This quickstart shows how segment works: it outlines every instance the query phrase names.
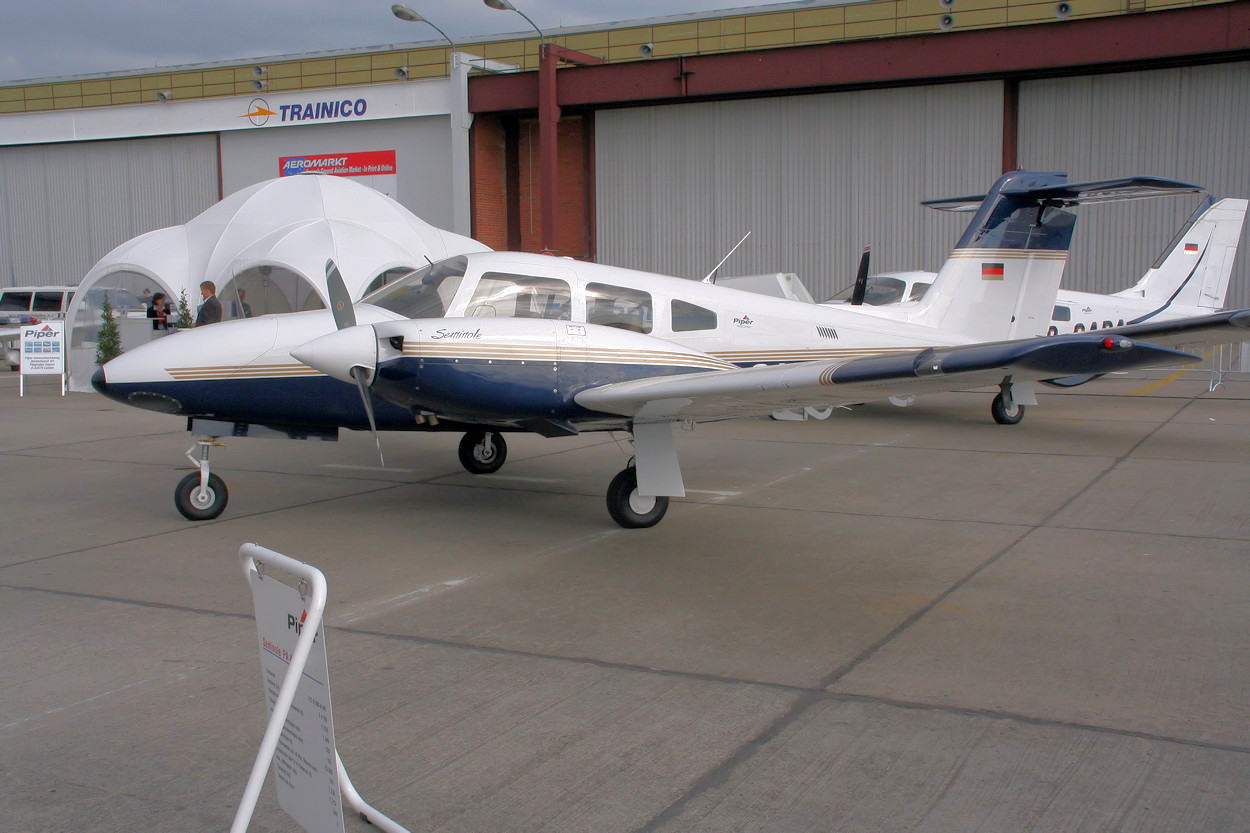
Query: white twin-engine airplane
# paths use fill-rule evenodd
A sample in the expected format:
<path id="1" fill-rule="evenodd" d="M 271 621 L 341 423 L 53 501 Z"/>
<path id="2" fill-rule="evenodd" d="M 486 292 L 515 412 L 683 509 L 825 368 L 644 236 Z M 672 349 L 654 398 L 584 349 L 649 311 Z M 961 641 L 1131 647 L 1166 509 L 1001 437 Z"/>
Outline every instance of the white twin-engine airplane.
<path id="1" fill-rule="evenodd" d="M 671 496 L 685 495 L 673 434 L 677 425 L 940 391 L 1000 385 L 995 407 L 1009 409 L 1034 381 L 1194 362 L 1196 357 L 1171 348 L 1181 344 L 1236 341 L 1250 324 L 1250 310 L 1059 337 L 1033 337 L 1046 329 L 1076 219 L 1074 208 L 1083 202 L 1196 192 L 1197 187 L 1151 177 L 1068 185 L 1064 174 L 1016 172 L 1001 177 L 984 200 L 911 321 L 894 322 L 857 311 L 774 298 L 700 282 L 539 255 L 491 252 L 460 255 L 430 265 L 351 304 L 335 265 L 327 262 L 331 310 L 230 321 L 176 334 L 121 355 L 95 373 L 95 389 L 123 403 L 188 417 L 188 429 L 202 436 L 186 455 L 199 467 L 175 488 L 176 507 L 191 520 L 217 517 L 227 502 L 226 486 L 208 467 L 208 449 L 215 437 L 277 432 L 288 437 L 336 437 L 338 429 L 461 430 L 460 461 L 471 473 L 495 472 L 507 454 L 502 432 L 527 431 L 554 438 L 589 431 L 630 431 L 636 456 L 606 491 L 609 514 L 624 528 L 650 527 L 664 516 Z"/>
<path id="2" fill-rule="evenodd" d="M 1051 335 L 1106 329 L 1149 321 L 1203 315 L 1223 307 L 1249 202 L 1244 199 L 1223 198 L 1206 197 L 1157 260 L 1131 288 L 1107 295 L 1059 289 L 1047 333 Z M 937 275 L 931 271 L 883 272 L 867 277 L 862 302 L 882 316 L 906 320 L 906 302 L 922 298 Z M 961 201 L 931 200 L 923 204 L 943 210 L 966 210 L 980 198 L 972 196 Z M 843 304 L 852 291 L 848 290 L 829 303 Z"/>

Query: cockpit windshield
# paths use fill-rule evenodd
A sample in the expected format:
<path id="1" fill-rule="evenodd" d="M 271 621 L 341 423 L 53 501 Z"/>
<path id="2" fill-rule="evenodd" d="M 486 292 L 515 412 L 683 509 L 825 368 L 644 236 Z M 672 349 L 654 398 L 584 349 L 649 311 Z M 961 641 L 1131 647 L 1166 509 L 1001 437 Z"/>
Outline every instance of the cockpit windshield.
<path id="1" fill-rule="evenodd" d="M 365 296 L 361 302 L 384 308 L 411 319 L 444 317 L 462 281 L 468 266 L 467 257 L 456 256 L 423 267 Z"/>

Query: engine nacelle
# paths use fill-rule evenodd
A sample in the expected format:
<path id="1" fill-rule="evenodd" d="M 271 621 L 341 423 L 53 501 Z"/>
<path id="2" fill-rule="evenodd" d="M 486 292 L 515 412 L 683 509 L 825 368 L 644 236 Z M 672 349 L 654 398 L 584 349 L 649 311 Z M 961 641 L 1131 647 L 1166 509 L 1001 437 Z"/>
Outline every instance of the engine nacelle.
<path id="1" fill-rule="evenodd" d="M 622 329 L 558 320 L 498 318 L 464 318 L 460 319 L 421 319 L 375 325 L 378 341 L 377 371 L 370 390 L 378 397 L 447 419 L 481 423 L 520 423 L 532 420 L 567 420 L 591 413 L 574 403 L 574 395 L 585 388 L 639 378 L 733 368 L 728 363 L 661 339 Z"/>

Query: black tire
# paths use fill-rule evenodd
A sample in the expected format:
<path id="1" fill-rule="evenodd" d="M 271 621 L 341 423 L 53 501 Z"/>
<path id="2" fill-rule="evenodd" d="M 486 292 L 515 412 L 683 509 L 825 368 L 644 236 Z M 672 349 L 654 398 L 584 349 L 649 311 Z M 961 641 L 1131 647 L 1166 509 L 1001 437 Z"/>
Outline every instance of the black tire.
<path id="1" fill-rule="evenodd" d="M 1005 404 L 1005 397 L 1001 391 L 992 401 L 991 412 L 994 419 L 998 424 L 1007 425 L 1016 425 L 1023 419 L 1026 409 L 1024 405 L 1014 403 L 1013 410 L 1009 411 Z"/>
<path id="2" fill-rule="evenodd" d="M 653 527 L 664 517 L 669 505 L 669 498 L 665 496 L 646 498 L 638 495 L 636 469 L 629 466 L 616 475 L 609 485 L 606 496 L 607 508 L 612 519 L 622 527 L 629 529 Z"/>
<path id="3" fill-rule="evenodd" d="M 458 451 L 460 462 L 467 471 L 474 474 L 488 474 L 498 471 L 506 461 L 507 447 L 504 438 L 498 431 L 475 430 L 466 433 L 461 440 Z M 488 444 L 483 442 L 489 438 Z"/>
<path id="4" fill-rule="evenodd" d="M 175 490 L 174 498 L 177 509 L 186 518 L 193 521 L 208 520 L 218 517 L 225 510 L 228 500 L 228 492 L 223 480 L 215 474 L 209 474 L 206 493 L 197 502 L 196 497 L 200 484 L 200 472 L 190 473 L 180 481 Z"/>

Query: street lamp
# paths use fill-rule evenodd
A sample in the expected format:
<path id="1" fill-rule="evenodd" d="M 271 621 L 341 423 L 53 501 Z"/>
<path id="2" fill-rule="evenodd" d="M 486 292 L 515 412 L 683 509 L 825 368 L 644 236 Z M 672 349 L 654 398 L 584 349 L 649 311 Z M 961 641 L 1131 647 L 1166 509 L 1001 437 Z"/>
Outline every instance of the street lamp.
<path id="1" fill-rule="evenodd" d="M 451 46 L 455 50 L 455 43 L 449 38 L 445 32 L 413 9 L 404 4 L 396 3 L 391 6 L 391 11 L 395 17 L 406 22 L 425 23 L 436 30 Z"/>
<path id="2" fill-rule="evenodd" d="M 545 35 L 536 25 L 532 20 L 508 0 L 483 0 L 484 4 L 489 7 L 497 10 L 512 11 L 523 17 L 540 36 L 540 44 L 545 45 Z"/>

